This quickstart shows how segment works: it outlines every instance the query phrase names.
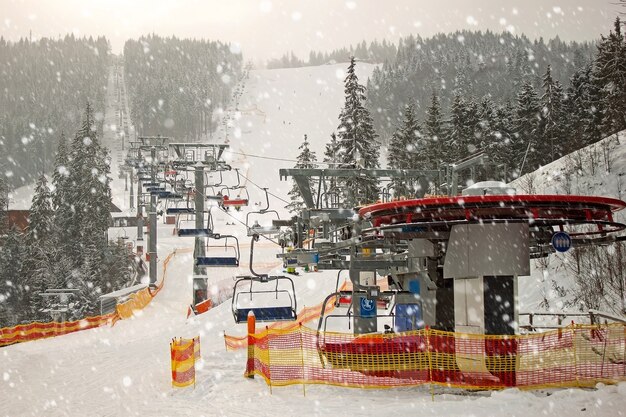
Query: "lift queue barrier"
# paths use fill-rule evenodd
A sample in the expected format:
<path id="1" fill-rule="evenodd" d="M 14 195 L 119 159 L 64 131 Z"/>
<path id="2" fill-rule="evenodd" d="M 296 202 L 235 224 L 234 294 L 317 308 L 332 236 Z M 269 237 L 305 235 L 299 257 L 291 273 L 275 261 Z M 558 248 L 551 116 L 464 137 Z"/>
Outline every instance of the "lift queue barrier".
<path id="1" fill-rule="evenodd" d="M 427 329 L 402 333 L 358 335 L 326 332 L 322 334 L 303 326 L 287 330 L 269 329 L 247 336 L 254 342 L 247 361 L 246 377 L 261 376 L 270 386 L 284 386 L 298 384 L 320 384 L 359 388 L 388 388 L 429 384 L 436 386 L 476 390 L 493 390 L 515 387 L 522 389 L 536 389 L 552 387 L 591 387 L 598 383 L 615 383 L 626 380 L 626 326 L 622 324 L 604 325 L 574 325 L 550 332 L 516 336 L 495 336 L 464 334 Z"/>
<path id="2" fill-rule="evenodd" d="M 78 331 L 90 329 L 107 325 L 114 325 L 118 320 L 127 319 L 133 316 L 133 312 L 144 309 L 161 289 L 164 283 L 167 272 L 168 265 L 173 256 L 178 252 L 190 252 L 191 249 L 176 250 L 169 254 L 164 261 L 164 269 L 163 278 L 156 289 L 146 288 L 131 295 L 127 301 L 116 306 L 116 311 L 106 315 L 87 317 L 79 320 L 66 322 L 37 322 L 10 327 L 0 328 L 0 347 L 18 343 L 64 335 Z"/>

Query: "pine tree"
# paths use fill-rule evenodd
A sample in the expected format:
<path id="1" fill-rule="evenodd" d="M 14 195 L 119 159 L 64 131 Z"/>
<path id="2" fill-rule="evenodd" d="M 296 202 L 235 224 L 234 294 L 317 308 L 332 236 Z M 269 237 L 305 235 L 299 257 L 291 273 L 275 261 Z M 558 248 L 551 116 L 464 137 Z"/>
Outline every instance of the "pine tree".
<path id="1" fill-rule="evenodd" d="M 365 87 L 359 83 L 355 70 L 355 60 L 352 56 L 344 82 L 345 102 L 339 116 L 340 122 L 337 130 L 337 134 L 340 151 L 339 153 L 341 168 L 349 168 L 356 169 L 360 168 L 371 169 L 379 167 L 379 144 L 370 113 L 364 105 L 365 99 Z M 377 180 L 369 177 L 363 178 L 350 178 L 341 181 L 342 188 L 348 192 L 346 204 L 351 205 L 375 201 L 379 193 Z"/>
<path id="2" fill-rule="evenodd" d="M 486 151 L 490 161 L 495 168 L 494 177 L 499 180 L 507 182 L 514 177 L 510 171 L 512 168 L 517 166 L 519 155 L 515 152 L 519 147 L 516 143 L 516 138 L 513 132 L 514 130 L 512 123 L 514 116 L 514 109 L 509 101 L 505 105 L 497 107 L 493 121 L 493 133 L 491 138 L 491 142 L 487 144 Z"/>
<path id="3" fill-rule="evenodd" d="M 445 127 L 439 99 L 435 92 L 433 92 L 430 106 L 426 109 L 426 117 L 424 125 L 425 143 L 425 160 L 427 169 L 437 169 L 443 162 L 452 162 L 449 155 L 450 151 L 447 146 Z"/>
<path id="4" fill-rule="evenodd" d="M 54 212 L 54 231 L 57 245 L 61 245 L 66 242 L 66 231 L 73 217 L 71 199 L 70 200 L 71 185 L 69 178 L 70 174 L 69 157 L 65 135 L 61 135 L 59 140 L 52 181 L 54 191 L 52 194 L 52 205 Z"/>
<path id="5" fill-rule="evenodd" d="M 518 93 L 513 125 L 514 129 L 515 139 L 514 143 L 516 156 L 515 160 L 521 161 L 518 167 L 521 175 L 534 170 L 540 166 L 541 157 L 537 141 L 539 131 L 540 109 L 539 101 L 536 91 L 531 83 L 528 81 L 522 85 L 522 90 Z"/>
<path id="6" fill-rule="evenodd" d="M 324 154 L 323 162 L 328 163 L 330 169 L 337 169 L 340 158 L 340 153 L 341 151 L 335 133 L 332 133 L 330 142 L 326 144 Z M 324 194 L 326 207 L 335 207 L 338 205 L 340 192 L 336 178 L 332 177 L 327 180 L 326 181 Z"/>
<path id="7" fill-rule="evenodd" d="M 100 144 L 96 131 L 92 109 L 88 103 L 82 126 L 73 138 L 71 150 L 68 155 L 69 175 L 65 179 L 61 172 L 56 181 L 62 186 L 56 191 L 63 192 L 62 196 L 54 196 L 59 205 L 59 212 L 63 211 L 63 216 L 57 223 L 67 225 L 59 234 L 64 244 L 62 253 L 59 257 L 60 272 L 63 279 L 63 285 L 80 289 L 79 298 L 72 313 L 73 317 L 81 317 L 96 312 L 97 297 L 110 286 L 110 282 L 117 282 L 117 277 L 111 277 L 105 262 L 109 250 L 106 235 L 109 223 L 111 202 L 109 168 L 107 152 Z M 63 150 L 59 149 L 58 164 L 63 167 Z"/>
<path id="8" fill-rule="evenodd" d="M 586 94 L 586 98 L 587 102 L 586 109 L 587 114 L 584 132 L 585 134 L 586 144 L 591 144 L 600 140 L 606 136 L 603 124 L 603 120 L 607 104 L 603 96 L 602 87 L 598 81 L 593 75 L 592 65 L 590 64 L 586 70 L 586 77 L 589 81 L 587 85 Z"/>
<path id="9" fill-rule="evenodd" d="M 336 168 L 336 165 L 339 161 L 340 147 L 335 133 L 332 133 L 330 142 L 326 144 L 324 153 L 324 157 L 323 162 L 329 163 L 330 168 Z"/>
<path id="10" fill-rule="evenodd" d="M 53 230 L 53 220 L 52 195 L 48 187 L 45 175 L 41 175 L 37 181 L 31 205 L 29 216 L 29 226 L 27 238 L 27 245 L 37 244 L 37 242 L 47 242 L 51 239 L 51 235 Z"/>
<path id="11" fill-rule="evenodd" d="M 449 150 L 451 161 L 456 161 L 468 155 L 468 147 L 470 144 L 472 127 L 469 118 L 468 106 L 466 100 L 460 95 L 456 93 L 451 107 L 450 116 L 450 132 L 446 147 Z"/>
<path id="12" fill-rule="evenodd" d="M 26 250 L 28 262 L 24 265 L 24 276 L 32 289 L 30 297 L 30 317 L 34 318 L 41 316 L 40 312 L 45 306 L 45 301 L 39 294 L 51 286 L 52 279 L 50 266 L 55 262 L 56 248 L 53 237 L 54 229 L 52 203 L 52 197 L 47 185 L 47 178 L 42 174 L 37 182 L 30 210 L 28 232 L 26 236 Z"/>
<path id="13" fill-rule="evenodd" d="M 102 293 L 106 293 L 130 286 L 133 270 L 134 254 L 127 248 L 124 242 L 110 242 L 106 249 L 103 259 L 103 272 L 102 281 L 100 287 Z"/>
<path id="14" fill-rule="evenodd" d="M 559 81 L 552 78 L 550 65 L 549 64 L 543 78 L 543 85 L 544 92 L 540 102 L 542 107 L 540 124 L 542 141 L 537 144 L 538 148 L 538 153 L 542 158 L 538 161 L 543 165 L 556 159 L 563 155 L 563 143 L 565 139 L 564 124 L 565 118 L 563 112 L 563 93 L 561 85 Z"/>
<path id="15" fill-rule="evenodd" d="M 403 170 L 406 169 L 419 169 L 426 165 L 424 145 L 418 122 L 415 116 L 415 106 L 412 104 L 405 106 L 404 116 L 402 124 L 394 133 L 390 142 L 388 152 L 388 168 L 393 169 Z M 391 184 L 396 197 L 407 196 L 412 196 L 414 193 L 414 184 L 406 179 L 397 178 L 392 180 Z"/>
<path id="16" fill-rule="evenodd" d="M 310 150 L 307 136 L 305 133 L 303 143 L 297 148 L 301 151 L 297 158 L 297 162 L 294 168 L 300 169 L 315 168 L 316 157 L 315 153 Z M 305 206 L 300 189 L 294 180 L 292 188 L 288 194 L 291 201 L 286 207 L 290 212 L 295 213 L 300 212 Z M 311 184 L 311 193 L 313 193 L 313 184 Z"/>
<path id="17" fill-rule="evenodd" d="M 80 277 L 74 282 L 70 283 L 70 287 L 80 289 L 73 300 L 73 305 L 70 319 L 74 320 L 97 314 L 98 308 L 98 301 L 99 297 L 102 293 L 101 285 L 103 280 L 102 271 L 103 260 L 101 250 L 94 244 L 89 244 L 84 247 L 84 262 L 79 270 Z"/>
<path id="18" fill-rule="evenodd" d="M 100 146 L 94 122 L 92 109 L 88 103 L 82 127 L 77 133 L 72 143 L 72 149 L 69 156 L 70 164 L 70 172 L 67 181 L 70 186 L 67 194 L 72 209 L 68 216 L 71 221 L 67 228 L 66 234 L 72 243 L 70 247 L 70 255 L 79 258 L 81 248 L 94 241 L 101 247 L 106 246 L 106 234 L 109 222 L 111 206 L 109 168 L 106 159 L 106 150 Z"/>
<path id="19" fill-rule="evenodd" d="M 9 230 L 4 240 L 2 250 L 0 250 L 0 321 L 4 323 L 0 325 L 1 327 L 12 326 L 21 322 L 25 316 L 24 312 L 29 310 L 30 306 L 29 294 L 30 288 L 28 284 L 24 279 L 23 269 L 25 260 L 24 257 L 25 252 L 24 247 L 23 236 L 14 226 Z"/>
<path id="20" fill-rule="evenodd" d="M 614 133 L 626 128 L 626 47 L 625 38 L 621 31 L 621 27 L 622 23 L 618 17 L 615 21 L 614 26 L 614 31 L 611 31 L 608 37 L 602 36 L 602 40 L 598 45 L 598 51 L 594 69 L 594 76 L 602 87 L 603 97 L 606 103 L 606 108 L 603 116 L 603 128 L 606 133 Z"/>
<path id="21" fill-rule="evenodd" d="M 484 150 L 494 141 L 496 112 L 495 105 L 489 96 L 484 96 L 477 106 L 477 122 L 474 134 L 474 139 L 473 143 L 477 150 Z"/>
<path id="22" fill-rule="evenodd" d="M 573 152 L 592 142 L 587 138 L 586 130 L 589 122 L 592 109 L 592 105 L 590 99 L 590 66 L 586 65 L 575 72 L 570 79 L 570 83 L 563 103 L 565 111 L 564 111 L 567 122 L 568 134 L 569 140 L 565 143 L 566 147 L 563 152 L 567 154 Z"/>

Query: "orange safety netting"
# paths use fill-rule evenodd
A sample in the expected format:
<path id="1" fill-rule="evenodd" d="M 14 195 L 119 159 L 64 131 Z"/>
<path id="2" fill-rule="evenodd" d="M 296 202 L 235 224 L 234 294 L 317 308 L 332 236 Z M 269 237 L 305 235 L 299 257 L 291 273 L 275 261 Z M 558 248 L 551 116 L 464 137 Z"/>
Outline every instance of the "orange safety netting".
<path id="1" fill-rule="evenodd" d="M 45 322 L 47 323 L 36 322 L 10 327 L 0 328 L 0 346 L 58 336 L 78 331 L 90 329 L 108 324 L 113 325 L 120 319 L 126 319 L 132 317 L 134 311 L 143 309 L 162 288 L 165 280 L 168 265 L 173 256 L 180 252 L 185 252 L 186 250 L 175 250 L 167 256 L 164 262 L 164 273 L 163 278 L 156 289 L 147 288 L 130 295 L 127 301 L 116 306 L 116 311 L 106 315 L 87 317 L 83 319 L 69 322 Z"/>
<path id="2" fill-rule="evenodd" d="M 357 335 L 325 332 L 320 334 L 303 326 L 289 330 L 269 329 L 253 336 L 254 346 L 249 351 L 246 376 L 259 375 L 271 386 L 282 386 L 296 384 L 321 384 L 365 388 L 385 388 L 428 384 L 467 389 L 500 389 L 508 387 L 532 388 L 582 386 L 592 386 L 599 382 L 612 383 L 626 379 L 626 325 L 617 324 L 600 326 L 577 325 L 554 331 L 532 335 L 496 336 L 464 334 L 427 329 L 405 333 Z"/>
<path id="3" fill-rule="evenodd" d="M 113 324 L 116 319 L 116 312 L 110 314 L 101 316 L 89 317 L 79 320 L 67 322 L 45 322 L 47 323 L 35 322 L 11 327 L 7 327 L 0 329 L 0 346 L 57 336 L 102 326 L 108 324 Z"/>

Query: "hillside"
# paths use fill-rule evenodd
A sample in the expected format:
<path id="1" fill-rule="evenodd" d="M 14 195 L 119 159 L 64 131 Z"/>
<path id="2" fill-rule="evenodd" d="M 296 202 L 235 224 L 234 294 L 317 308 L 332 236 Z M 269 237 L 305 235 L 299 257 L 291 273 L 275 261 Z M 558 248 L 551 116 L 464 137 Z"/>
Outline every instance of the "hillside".
<path id="1" fill-rule="evenodd" d="M 520 194 L 592 195 L 622 199 L 626 198 L 626 130 L 557 160 L 533 172 L 519 178 L 511 183 Z M 519 282 L 521 312 L 548 310 L 554 312 L 577 311 L 576 306 L 567 305 L 571 298 L 571 290 L 574 284 L 573 278 L 566 268 L 567 254 L 551 254 L 548 259 L 548 264 L 535 261 L 531 261 L 532 277 L 521 278 Z M 626 212 L 622 211 L 615 215 L 615 221 L 626 222 Z M 555 286 L 568 290 L 569 294 L 563 297 L 555 290 Z M 541 306 L 544 297 L 548 301 L 548 305 Z"/>

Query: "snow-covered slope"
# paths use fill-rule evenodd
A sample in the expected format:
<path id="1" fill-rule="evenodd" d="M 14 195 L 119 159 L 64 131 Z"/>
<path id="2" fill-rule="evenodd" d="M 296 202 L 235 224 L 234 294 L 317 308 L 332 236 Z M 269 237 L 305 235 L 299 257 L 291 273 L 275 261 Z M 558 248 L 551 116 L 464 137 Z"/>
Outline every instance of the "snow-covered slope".
<path id="1" fill-rule="evenodd" d="M 299 153 L 298 149 L 306 133 L 312 150 L 316 152 L 318 160 L 322 161 L 325 144 L 330 140 L 330 135 L 337 129 L 339 112 L 344 103 L 344 80 L 347 63 L 312 67 L 266 70 L 252 70 L 248 79 L 240 84 L 242 91 L 236 102 L 223 114 L 223 122 L 214 137 L 216 141 L 227 140 L 231 146 L 232 153 L 227 156 L 233 166 L 242 168 L 242 173 L 260 186 L 271 187 L 271 191 L 285 200 L 292 184 L 291 180 L 279 182 L 278 168 L 292 168 L 296 162 L 279 159 L 295 160 Z M 359 62 L 356 66 L 357 74 L 361 82 L 366 83 L 376 65 Z M 250 186 L 251 200 L 259 202 L 265 199 L 256 187 Z M 283 202 L 273 199 L 272 206 L 282 212 Z"/>
<path id="2" fill-rule="evenodd" d="M 563 157 L 547 165 L 512 182 L 511 185 L 516 187 L 518 194 L 557 194 L 588 195 L 610 197 L 624 200 L 626 196 L 626 131 L 622 131 L 585 148 Z M 554 312 L 561 312 L 575 309 L 566 305 L 571 296 L 560 297 L 554 289 L 554 284 L 569 291 L 574 285 L 574 280 L 565 266 L 566 254 L 551 254 L 546 262 L 531 261 L 531 277 L 522 277 L 519 282 L 520 308 L 522 312 L 537 312 L 547 310 Z M 614 219 L 619 222 L 626 223 L 626 209 L 616 213 Z M 545 297 L 550 304 L 540 306 Z"/>

